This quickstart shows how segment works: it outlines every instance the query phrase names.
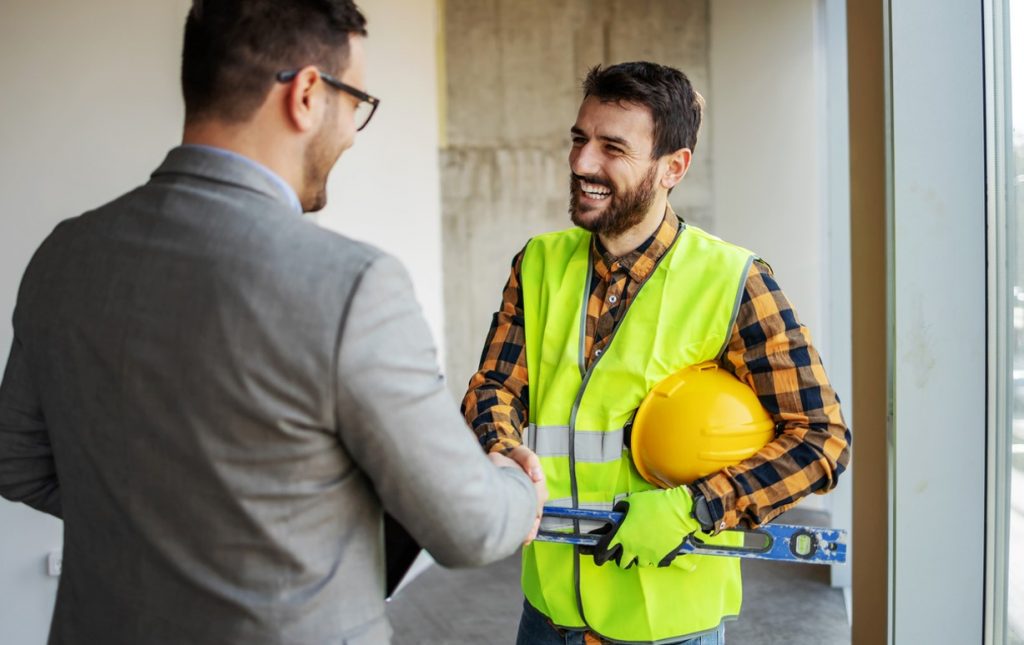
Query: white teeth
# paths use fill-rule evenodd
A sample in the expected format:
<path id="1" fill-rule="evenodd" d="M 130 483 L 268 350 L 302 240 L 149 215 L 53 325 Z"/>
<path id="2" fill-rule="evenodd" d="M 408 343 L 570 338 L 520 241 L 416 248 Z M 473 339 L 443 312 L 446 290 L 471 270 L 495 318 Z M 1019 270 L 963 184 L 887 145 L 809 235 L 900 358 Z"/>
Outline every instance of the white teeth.
<path id="1" fill-rule="evenodd" d="M 603 198 L 608 196 L 611 194 L 611 190 L 602 186 L 585 182 L 580 182 L 581 190 L 589 197 L 597 199 Z"/>

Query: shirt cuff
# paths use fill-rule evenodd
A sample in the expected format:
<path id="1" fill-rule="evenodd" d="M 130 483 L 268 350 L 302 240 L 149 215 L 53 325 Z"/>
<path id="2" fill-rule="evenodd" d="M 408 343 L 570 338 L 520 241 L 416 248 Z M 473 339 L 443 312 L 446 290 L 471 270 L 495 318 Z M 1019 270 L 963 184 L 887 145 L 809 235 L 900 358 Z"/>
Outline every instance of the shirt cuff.
<path id="1" fill-rule="evenodd" d="M 703 493 L 693 487 L 687 487 L 693 502 L 692 509 L 692 516 L 700 525 L 703 532 L 711 535 L 715 529 L 715 523 L 710 514 L 709 505 Z"/>
<path id="2" fill-rule="evenodd" d="M 726 501 L 721 495 L 717 494 L 715 490 L 710 484 L 708 479 L 702 479 L 690 484 L 690 488 L 694 493 L 695 502 L 698 495 L 704 498 L 707 508 L 707 512 L 713 529 L 708 535 L 716 535 L 720 532 L 734 527 L 728 523 L 727 517 L 731 516 L 735 517 L 735 512 L 728 514 L 725 507 Z"/>
<path id="3" fill-rule="evenodd" d="M 493 452 L 499 452 L 504 455 L 506 455 L 514 449 L 522 445 L 521 442 L 512 437 L 501 437 L 491 443 L 487 450 L 488 453 Z"/>

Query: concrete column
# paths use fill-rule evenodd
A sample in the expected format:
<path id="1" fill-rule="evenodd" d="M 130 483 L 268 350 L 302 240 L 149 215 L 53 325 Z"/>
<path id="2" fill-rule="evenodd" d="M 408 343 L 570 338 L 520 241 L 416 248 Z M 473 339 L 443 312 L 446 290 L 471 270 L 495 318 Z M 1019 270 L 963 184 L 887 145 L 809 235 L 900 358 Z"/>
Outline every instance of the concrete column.
<path id="1" fill-rule="evenodd" d="M 568 136 L 582 96 L 581 81 L 591 66 L 645 59 L 676 67 L 687 73 L 699 93 L 708 94 L 708 0 L 571 0 L 555 3 L 542 0 L 448 0 L 444 1 L 446 76 L 446 138 L 441 151 L 442 209 L 449 382 L 454 396 L 461 400 L 468 379 L 476 369 L 492 314 L 497 309 L 512 258 L 534 234 L 571 227 L 568 212 Z M 706 227 L 710 222 L 711 204 L 708 128 L 704 127 L 691 170 L 681 187 L 672 193 L 672 205 L 687 220 Z"/>

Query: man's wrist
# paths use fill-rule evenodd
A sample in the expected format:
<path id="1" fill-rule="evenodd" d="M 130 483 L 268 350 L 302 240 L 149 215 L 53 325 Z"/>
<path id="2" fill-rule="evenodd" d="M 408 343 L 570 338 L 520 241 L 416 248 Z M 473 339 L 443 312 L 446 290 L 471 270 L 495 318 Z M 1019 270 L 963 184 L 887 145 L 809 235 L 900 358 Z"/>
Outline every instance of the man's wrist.
<path id="1" fill-rule="evenodd" d="M 510 437 L 502 437 L 492 443 L 486 452 L 496 452 L 504 456 L 508 456 L 515 449 L 523 445 L 522 443 Z"/>

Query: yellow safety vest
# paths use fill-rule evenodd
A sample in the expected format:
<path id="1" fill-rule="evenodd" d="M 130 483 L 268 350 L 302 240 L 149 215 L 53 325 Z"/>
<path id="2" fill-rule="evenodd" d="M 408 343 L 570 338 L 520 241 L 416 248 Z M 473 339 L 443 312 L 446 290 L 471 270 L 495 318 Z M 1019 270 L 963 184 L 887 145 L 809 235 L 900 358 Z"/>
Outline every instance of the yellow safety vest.
<path id="1" fill-rule="evenodd" d="M 683 225 L 679 235 L 637 294 L 602 355 L 586 370 L 583 353 L 587 302 L 592 272 L 590 257 L 591 234 L 578 228 L 536 237 L 527 246 L 521 269 L 530 396 L 527 444 L 541 456 L 552 505 L 607 510 L 630 493 L 653 488 L 638 473 L 623 442 L 623 429 L 647 393 L 660 381 L 683 367 L 720 357 L 729 339 L 753 254 L 691 226 Z M 714 629 L 724 620 L 739 614 L 742 597 L 739 559 L 717 556 L 685 556 L 697 567 L 692 573 L 678 567 L 621 569 L 612 562 L 600 567 L 571 545 L 533 542 L 523 553 L 522 587 L 529 603 L 561 627 L 590 629 L 613 641 L 646 643 L 680 639 Z M 710 540 L 714 543 L 741 546 L 743 537 L 725 532 Z M 545 528 L 569 529 L 573 522 L 551 518 L 544 521 Z M 597 527 L 581 522 L 583 532 Z"/>

